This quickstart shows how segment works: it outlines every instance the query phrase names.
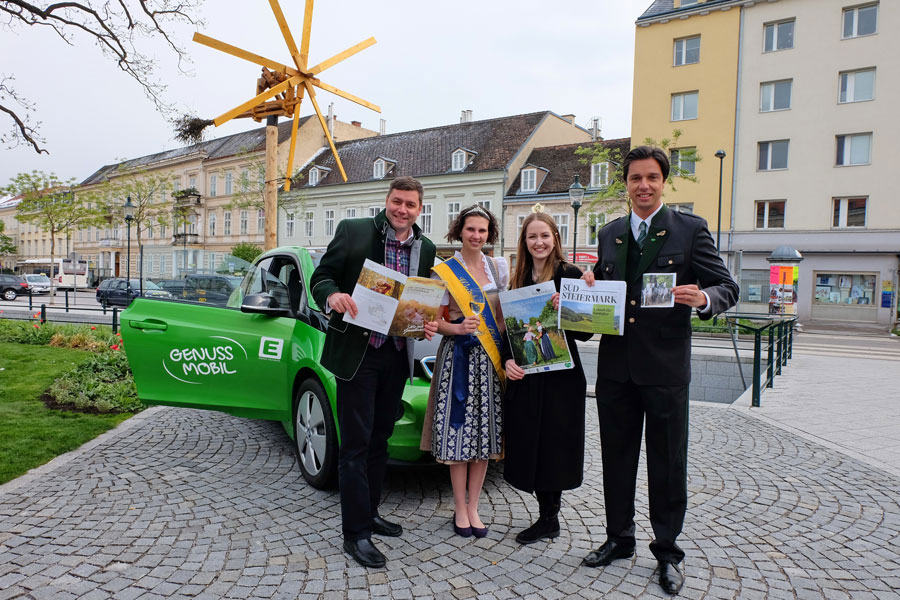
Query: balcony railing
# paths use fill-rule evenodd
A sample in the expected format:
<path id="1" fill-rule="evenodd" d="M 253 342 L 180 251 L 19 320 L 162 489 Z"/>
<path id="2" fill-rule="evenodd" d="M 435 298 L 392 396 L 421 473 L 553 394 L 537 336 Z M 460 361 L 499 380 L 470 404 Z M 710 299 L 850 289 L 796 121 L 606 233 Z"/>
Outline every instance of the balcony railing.
<path id="1" fill-rule="evenodd" d="M 115 238 L 106 238 L 99 240 L 98 247 L 113 248 L 121 248 L 125 246 L 125 242 L 123 240 Z"/>
<path id="2" fill-rule="evenodd" d="M 187 245 L 191 245 L 199 243 L 199 234 L 190 232 L 186 233 L 179 232 L 174 234 L 173 239 L 172 245 L 175 246 Z"/>

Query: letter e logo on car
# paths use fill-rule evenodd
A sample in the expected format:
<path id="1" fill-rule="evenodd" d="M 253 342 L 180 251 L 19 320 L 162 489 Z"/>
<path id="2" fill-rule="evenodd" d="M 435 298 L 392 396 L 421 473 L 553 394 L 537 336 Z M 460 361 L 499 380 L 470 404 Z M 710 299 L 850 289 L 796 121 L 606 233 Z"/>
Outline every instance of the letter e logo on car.
<path id="1" fill-rule="evenodd" d="M 282 356 L 282 352 L 284 343 L 283 339 L 265 337 L 261 337 L 259 352 L 259 357 L 263 359 L 280 360 Z"/>

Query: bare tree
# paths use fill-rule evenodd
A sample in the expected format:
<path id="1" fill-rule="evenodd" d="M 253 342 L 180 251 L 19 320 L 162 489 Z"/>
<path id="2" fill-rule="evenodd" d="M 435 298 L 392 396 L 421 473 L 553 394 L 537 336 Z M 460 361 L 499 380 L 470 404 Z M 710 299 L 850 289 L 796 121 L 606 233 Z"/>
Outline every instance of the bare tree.
<path id="1" fill-rule="evenodd" d="M 50 27 L 66 44 L 73 45 L 77 41 L 89 41 L 95 43 L 106 57 L 115 62 L 117 67 L 137 82 L 159 111 L 170 117 L 173 108 L 162 99 L 166 86 L 156 78 L 156 60 L 152 52 L 146 53 L 142 45 L 161 39 L 176 56 L 180 66 L 189 61 L 185 52 L 175 41 L 171 29 L 180 24 L 199 25 L 195 14 L 202 0 L 91 0 L 48 2 L 16 0 L 0 0 L 0 30 L 15 31 L 22 27 Z M 3 74 L 0 78 L 0 112 L 5 113 L 12 121 L 11 127 L 0 135 L 0 142 L 10 147 L 29 143 L 37 153 L 48 153 L 38 132 L 39 123 L 32 119 L 33 104 L 15 92 L 12 75 Z M 21 56 L 23 62 L 28 56 Z"/>

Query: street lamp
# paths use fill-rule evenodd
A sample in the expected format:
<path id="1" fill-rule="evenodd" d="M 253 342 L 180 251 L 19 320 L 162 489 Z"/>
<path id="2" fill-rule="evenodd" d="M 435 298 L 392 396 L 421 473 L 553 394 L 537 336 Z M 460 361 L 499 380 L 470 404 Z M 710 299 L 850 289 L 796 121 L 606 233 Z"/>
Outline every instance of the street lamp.
<path id="1" fill-rule="evenodd" d="M 573 257 L 573 265 L 577 259 L 577 226 L 578 212 L 582 205 L 582 201 L 584 196 L 584 187 L 580 182 L 580 176 L 576 173 L 573 184 L 568 189 L 568 193 L 574 213 Z"/>
<path id="2" fill-rule="evenodd" d="M 719 159 L 720 163 L 719 176 L 718 209 L 717 216 L 717 229 L 716 244 L 717 254 L 720 254 L 720 241 L 721 219 L 722 195 L 722 184 L 723 164 L 723 160 L 726 156 L 726 152 L 720 149 L 715 152 L 714 156 Z"/>
<path id="3" fill-rule="evenodd" d="M 130 300 L 130 231 L 132 223 L 134 219 L 134 212 L 135 206 L 132 204 L 130 196 L 127 196 L 123 209 L 124 209 L 124 216 L 127 226 L 127 243 L 126 266 L 126 289 Z"/>

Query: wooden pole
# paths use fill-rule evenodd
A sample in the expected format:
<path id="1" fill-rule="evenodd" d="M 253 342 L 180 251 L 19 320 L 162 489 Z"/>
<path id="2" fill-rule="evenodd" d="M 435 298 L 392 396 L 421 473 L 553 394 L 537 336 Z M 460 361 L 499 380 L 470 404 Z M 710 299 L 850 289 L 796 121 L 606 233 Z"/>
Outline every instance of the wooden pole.
<path id="1" fill-rule="evenodd" d="M 277 181 L 278 119 L 276 115 L 267 117 L 266 138 L 265 173 L 266 180 L 264 191 L 264 205 L 265 231 L 264 250 L 269 251 L 277 246 Z"/>

